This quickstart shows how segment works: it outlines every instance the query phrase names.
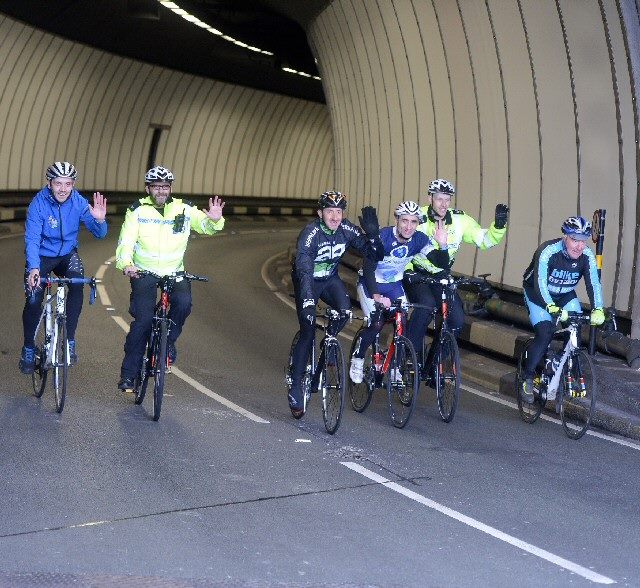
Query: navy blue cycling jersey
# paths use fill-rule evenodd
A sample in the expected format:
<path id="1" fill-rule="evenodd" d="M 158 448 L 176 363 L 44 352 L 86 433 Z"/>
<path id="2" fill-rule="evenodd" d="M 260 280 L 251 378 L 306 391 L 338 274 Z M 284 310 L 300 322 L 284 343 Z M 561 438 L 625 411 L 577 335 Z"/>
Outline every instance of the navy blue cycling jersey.
<path id="1" fill-rule="evenodd" d="M 598 277 L 596 259 L 590 248 L 586 247 L 582 255 L 577 259 L 571 259 L 566 251 L 563 238 L 543 242 L 537 249 L 530 264 L 523 275 L 523 285 L 526 294 L 531 302 L 543 308 L 550 304 L 555 304 L 562 307 L 570 300 L 576 297 L 575 288 L 580 279 L 584 276 L 587 292 L 592 308 L 603 308 L 601 284 Z"/>
<path id="2" fill-rule="evenodd" d="M 383 257 L 382 245 L 379 239 L 370 240 L 365 236 L 360 228 L 349 221 L 344 219 L 336 230 L 332 232 L 322 223 L 321 219 L 317 219 L 305 227 L 298 236 L 296 253 L 294 261 L 294 276 L 299 281 L 301 299 L 305 300 L 314 299 L 313 280 L 326 280 L 336 274 L 339 261 L 345 253 L 348 247 L 352 247 L 359 251 L 363 256 L 377 260 Z"/>
<path id="3" fill-rule="evenodd" d="M 406 241 L 398 238 L 396 226 L 391 226 L 381 229 L 380 234 L 384 252 L 384 257 L 381 261 L 365 260 L 363 268 L 364 283 L 370 296 L 379 292 L 378 284 L 387 284 L 402 281 L 404 271 L 408 263 L 412 261 L 413 257 L 419 253 L 430 259 L 434 256 L 440 262 L 445 264 L 448 260 L 448 253 L 444 250 L 436 249 L 437 245 L 433 238 L 417 230 L 410 239 Z"/>

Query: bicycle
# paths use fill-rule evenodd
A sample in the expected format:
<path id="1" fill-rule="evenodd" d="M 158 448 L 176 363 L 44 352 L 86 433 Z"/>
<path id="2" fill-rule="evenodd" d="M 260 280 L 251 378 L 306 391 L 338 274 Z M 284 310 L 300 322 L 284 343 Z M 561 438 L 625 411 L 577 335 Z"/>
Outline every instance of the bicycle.
<path id="1" fill-rule="evenodd" d="M 330 434 L 335 434 L 340 425 L 344 405 L 345 385 L 345 368 L 344 357 L 341 345 L 336 335 L 329 334 L 336 329 L 336 324 L 343 320 L 348 315 L 351 319 L 351 311 L 337 311 L 327 307 L 324 314 L 327 324 L 323 326 L 317 323 L 316 327 L 326 333 L 319 345 L 320 353 L 316 364 L 316 352 L 315 331 L 313 344 L 307 362 L 302 382 L 303 402 L 303 409 L 305 413 L 312 393 L 320 390 L 322 398 L 322 413 L 326 431 Z M 299 330 L 292 340 L 287 363 L 285 367 L 285 383 L 288 395 L 291 391 L 292 383 L 293 353 L 300 336 Z"/>
<path id="2" fill-rule="evenodd" d="M 524 368 L 529 348 L 535 338 L 528 338 L 519 357 L 516 375 L 516 391 L 518 407 L 521 418 L 526 422 L 532 424 L 538 419 L 548 400 L 555 400 L 555 413 L 559 413 L 564 430 L 568 437 L 576 440 L 582 437 L 589 428 L 596 402 L 597 388 L 593 362 L 589 354 L 579 343 L 580 326 L 591 322 L 588 314 L 570 312 L 566 327 L 558 328 L 553 335 L 568 333 L 568 340 L 560 353 L 555 353 L 551 345 L 547 351 L 544 365 L 540 364 L 536 367 L 533 380 L 534 401 L 530 404 L 523 399 L 521 394 Z"/>
<path id="3" fill-rule="evenodd" d="M 145 397 L 149 378 L 154 377 L 153 400 L 153 420 L 158 421 L 160 417 L 164 388 L 165 376 L 169 369 L 168 347 L 167 342 L 172 320 L 168 316 L 171 293 L 176 282 L 183 280 L 209 282 L 208 278 L 181 271 L 165 276 L 161 276 L 149 271 L 138 270 L 138 275 L 145 275 L 154 277 L 158 281 L 157 286 L 161 293 L 156 305 L 151 329 L 139 373 L 135 380 L 134 393 L 136 405 L 140 405 Z"/>
<path id="4" fill-rule="evenodd" d="M 433 308 L 433 320 L 439 313 L 441 317 L 440 323 L 436 326 L 430 347 L 425 336 L 423 344 L 423 358 L 425 358 L 421 376 L 426 385 L 435 388 L 438 408 L 441 419 L 448 424 L 453 420 L 459 399 L 461 382 L 460 361 L 460 354 L 456 338 L 448 322 L 449 304 L 453 299 L 458 286 L 469 285 L 478 286 L 481 293 L 485 292 L 484 297 L 489 299 L 492 289 L 486 279 L 489 274 L 482 274 L 482 279 L 463 277 L 455 277 L 449 274 L 439 278 L 427 276 L 422 277 L 421 282 L 441 285 L 441 302 L 439 308 Z"/>
<path id="5" fill-rule="evenodd" d="M 408 423 L 416 404 L 420 381 L 417 371 L 417 357 L 413 345 L 404 335 L 404 324 L 409 308 L 417 305 L 408 304 L 401 299 L 397 299 L 391 303 L 389 310 L 376 303 L 377 309 L 388 314 L 386 323 L 393 323 L 393 334 L 388 349 L 383 349 L 380 342 L 380 333 L 378 333 L 373 343 L 365 352 L 363 381 L 357 385 L 349 379 L 349 391 L 352 408 L 357 412 L 363 412 L 370 404 L 374 389 L 386 386 L 389 415 L 394 426 L 401 429 Z M 350 354 L 352 358 L 357 347 L 362 330 L 366 328 L 364 324 L 355 335 Z"/>
<path id="6" fill-rule="evenodd" d="M 34 395 L 38 398 L 42 397 L 46 387 L 49 371 L 53 370 L 52 384 L 54 391 L 56 410 L 60 414 L 63 410 L 66 397 L 68 373 L 70 364 L 69 349 L 66 326 L 66 311 L 67 289 L 69 284 L 90 284 L 90 304 L 94 304 L 96 296 L 96 285 L 97 281 L 94 277 L 88 278 L 70 278 L 48 277 L 41 281 L 46 290 L 43 307 L 36 327 L 35 338 L 35 364 L 32 380 Z M 57 286 L 55 294 L 51 291 L 54 284 Z"/>

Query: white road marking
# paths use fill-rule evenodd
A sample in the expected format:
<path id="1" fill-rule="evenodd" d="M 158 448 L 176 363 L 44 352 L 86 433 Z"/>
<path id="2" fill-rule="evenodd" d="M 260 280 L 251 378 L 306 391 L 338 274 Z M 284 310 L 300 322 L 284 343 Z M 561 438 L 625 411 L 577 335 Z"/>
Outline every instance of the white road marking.
<path id="1" fill-rule="evenodd" d="M 212 391 L 189 376 L 177 368 L 172 366 L 172 374 L 173 374 L 187 383 L 197 390 L 236 412 L 255 422 L 264 424 L 268 424 L 270 422 L 256 415 Z"/>
<path id="2" fill-rule="evenodd" d="M 268 421 L 256 415 L 214 392 L 198 382 L 174 366 L 171 369 L 171 373 L 184 381 L 198 391 L 213 399 L 234 411 L 257 423 L 270 424 Z M 113 320 L 127 333 L 129 330 L 129 324 L 121 317 L 116 315 L 112 315 Z"/>
<path id="3" fill-rule="evenodd" d="M 464 383 L 461 388 L 473 394 L 513 409 L 518 410 L 517 403 L 508 401 L 504 399 L 479 390 Z M 585 433 L 588 435 L 640 451 L 640 445 L 639 445 L 628 440 L 611 436 L 597 431 L 589 430 Z M 560 419 L 542 413 L 539 418 L 546 421 L 551 422 L 557 425 L 561 425 Z"/>
<path id="4" fill-rule="evenodd" d="M 473 528 L 549 562 L 581 576 L 590 581 L 602 584 L 614 584 L 614 580 L 577 564 L 501 531 L 425 497 L 383 477 L 353 462 L 341 462 L 341 464 L 367 478 L 432 509 Z"/>
<path id="5" fill-rule="evenodd" d="M 106 290 L 105 286 L 102 284 L 97 284 L 96 287 L 99 297 L 103 306 L 111 306 L 111 302 Z"/>

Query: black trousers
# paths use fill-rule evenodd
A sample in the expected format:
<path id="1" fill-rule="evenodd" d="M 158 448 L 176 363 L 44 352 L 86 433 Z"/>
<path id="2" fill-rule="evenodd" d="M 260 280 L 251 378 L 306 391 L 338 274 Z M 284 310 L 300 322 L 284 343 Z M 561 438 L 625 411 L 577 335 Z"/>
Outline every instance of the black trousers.
<path id="1" fill-rule="evenodd" d="M 25 293 L 26 299 L 22 314 L 24 346 L 29 347 L 34 347 L 35 332 L 41 312 L 44 295 L 44 289 L 43 285 L 31 291 L 27 284 L 28 271 L 25 267 Z M 84 278 L 84 270 L 82 261 L 75 249 L 72 253 L 59 257 L 40 257 L 40 269 L 41 281 L 52 272 L 58 277 L 73 278 Z M 83 284 L 69 284 L 66 306 L 67 318 L 67 336 L 69 340 L 74 340 L 77 327 L 83 304 Z"/>
<path id="2" fill-rule="evenodd" d="M 129 314 L 134 318 L 126 338 L 124 348 L 125 355 L 121 367 L 121 377 L 134 378 L 139 371 L 146 346 L 151 330 L 158 295 L 157 292 L 158 280 L 151 276 L 141 276 L 143 277 L 130 279 L 131 289 Z M 188 279 L 176 283 L 170 295 L 170 309 L 168 315 L 172 322 L 168 337 L 169 343 L 175 343 L 179 336 L 192 307 L 191 287 Z"/>
<path id="3" fill-rule="evenodd" d="M 440 308 L 443 285 L 423 283 L 410 284 L 404 283 L 406 294 L 410 302 L 427 306 L 427 308 L 414 308 L 407 329 L 407 336 L 414 346 L 418 359 L 422 363 L 424 359 L 422 357 L 423 341 L 426 329 L 433 315 L 433 310 Z M 457 291 L 448 306 L 448 324 L 456 334 L 464 325 L 464 310 L 462 301 Z"/>
<path id="4" fill-rule="evenodd" d="M 302 398 L 301 383 L 308 357 L 311 352 L 316 325 L 304 320 L 301 295 L 297 277 L 292 273 L 296 305 L 300 327 L 300 337 L 293 351 L 292 387 L 290 403 L 298 407 L 302 407 Z M 351 310 L 351 302 L 346 287 L 337 274 L 326 280 L 314 280 L 314 299 L 317 304 L 319 298 L 336 310 Z M 336 335 L 344 326 L 349 318 L 345 319 L 334 325 L 331 334 Z"/>

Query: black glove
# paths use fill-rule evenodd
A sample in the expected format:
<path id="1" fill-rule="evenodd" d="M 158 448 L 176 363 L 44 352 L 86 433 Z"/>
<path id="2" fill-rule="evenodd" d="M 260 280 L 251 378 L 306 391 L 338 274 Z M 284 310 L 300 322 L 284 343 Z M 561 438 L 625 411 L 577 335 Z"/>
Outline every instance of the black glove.
<path id="1" fill-rule="evenodd" d="M 359 221 L 362 228 L 368 238 L 373 239 L 379 236 L 379 224 L 375 207 L 370 206 L 362 207 L 362 216 L 359 217 Z"/>
<path id="2" fill-rule="evenodd" d="M 495 220 L 494 225 L 496 229 L 502 229 L 507 225 L 509 207 L 505 204 L 497 204 L 495 211 Z"/>

